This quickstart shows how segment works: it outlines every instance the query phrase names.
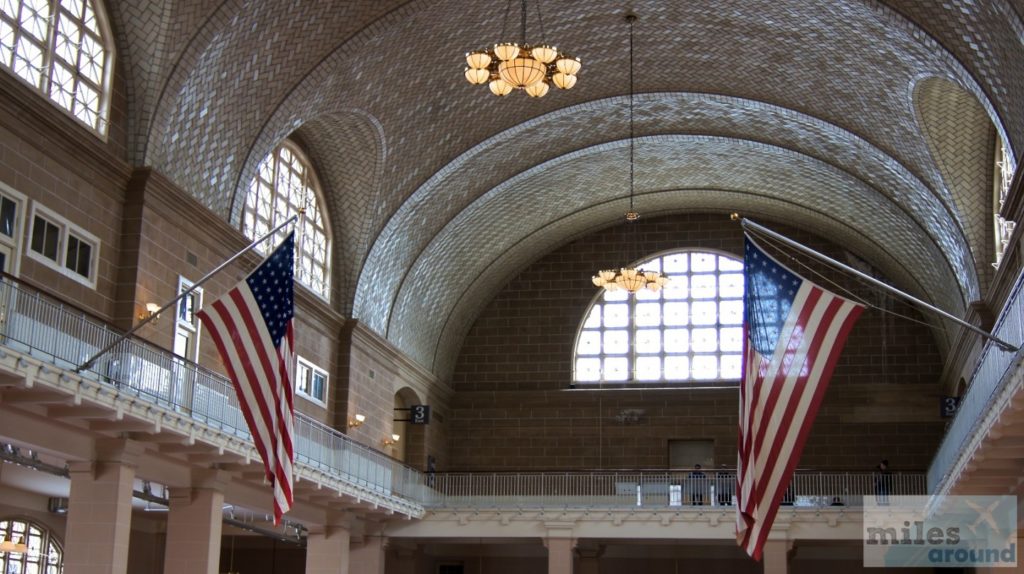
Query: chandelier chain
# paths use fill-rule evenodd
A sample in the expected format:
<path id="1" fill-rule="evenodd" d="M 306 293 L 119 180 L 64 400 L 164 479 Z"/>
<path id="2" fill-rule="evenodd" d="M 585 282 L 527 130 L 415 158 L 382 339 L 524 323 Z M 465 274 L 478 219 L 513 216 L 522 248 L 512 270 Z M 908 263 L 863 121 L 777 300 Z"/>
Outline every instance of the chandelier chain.
<path id="1" fill-rule="evenodd" d="M 629 24 L 629 77 L 630 81 L 629 86 L 629 111 L 630 163 L 630 212 L 634 212 L 634 104 L 634 56 L 633 52 L 634 42 L 634 36 L 633 31 L 635 16 L 631 15 L 626 17 Z"/>
<path id="2" fill-rule="evenodd" d="M 541 8 L 540 4 L 540 0 L 536 0 L 535 4 L 536 8 L 538 21 L 538 25 L 540 32 L 540 39 L 542 44 L 546 44 L 546 37 L 543 24 Z"/>
<path id="3" fill-rule="evenodd" d="M 503 39 L 508 37 L 507 32 L 507 28 L 509 17 L 511 10 L 511 5 L 513 2 L 513 0 L 508 0 L 506 5 L 506 9 L 503 21 L 502 33 L 500 37 Z"/>
<path id="4" fill-rule="evenodd" d="M 527 0 L 521 0 L 521 14 L 520 43 L 525 46 L 526 43 L 527 14 Z"/>

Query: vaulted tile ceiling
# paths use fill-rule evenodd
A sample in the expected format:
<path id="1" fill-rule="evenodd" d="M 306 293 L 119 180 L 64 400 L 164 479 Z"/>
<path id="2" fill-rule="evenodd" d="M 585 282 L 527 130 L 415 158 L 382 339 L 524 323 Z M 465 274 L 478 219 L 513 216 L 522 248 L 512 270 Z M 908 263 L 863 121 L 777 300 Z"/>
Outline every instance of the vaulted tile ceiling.
<path id="1" fill-rule="evenodd" d="M 364 322 L 442 378 L 451 370 L 462 339 L 480 310 L 510 278 L 540 255 L 596 229 L 620 223 L 628 196 L 628 28 L 623 15 L 636 12 L 636 191 L 644 214 L 708 210 L 795 223 L 835 240 L 883 271 L 894 283 L 957 315 L 981 295 L 991 277 L 992 173 L 996 137 L 1016 151 L 1024 140 L 1024 2 L 822 0 L 541 1 L 545 39 L 582 58 L 584 65 L 577 88 L 535 100 L 518 93 L 500 99 L 462 79 L 463 53 L 500 40 L 505 3 L 448 0 L 148 2 L 117 0 L 107 4 L 118 36 L 118 60 L 128 96 L 129 155 L 134 163 L 158 168 L 221 216 L 236 223 L 256 165 L 282 139 L 291 135 L 307 149 L 322 179 L 335 248 L 334 302 L 341 311 Z M 540 39 L 535 20 L 531 20 L 527 39 Z"/>

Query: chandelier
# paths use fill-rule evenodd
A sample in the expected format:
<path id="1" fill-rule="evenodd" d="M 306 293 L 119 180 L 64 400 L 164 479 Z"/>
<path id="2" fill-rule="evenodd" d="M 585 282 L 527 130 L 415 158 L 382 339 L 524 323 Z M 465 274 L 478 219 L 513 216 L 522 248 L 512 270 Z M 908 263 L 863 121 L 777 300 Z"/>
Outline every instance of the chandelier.
<path id="1" fill-rule="evenodd" d="M 600 270 L 592 279 L 593 284 L 608 291 L 623 289 L 632 294 L 644 289 L 655 292 L 660 291 L 670 280 L 656 271 L 647 271 L 641 268 L 629 267 L 624 267 L 617 270 L 613 269 Z M 627 225 L 634 225 L 641 215 L 634 208 L 634 129 L 633 106 L 634 89 L 633 68 L 633 25 L 637 16 L 629 13 L 625 18 L 629 24 L 630 83 L 629 106 L 629 163 L 630 167 L 629 174 L 630 185 L 629 208 L 625 215 Z M 635 226 L 633 235 L 635 244 Z"/>
<path id="2" fill-rule="evenodd" d="M 506 96 L 515 89 L 523 89 L 528 96 L 540 98 L 547 94 L 552 84 L 559 89 L 569 90 L 577 83 L 577 74 L 581 68 L 580 59 L 560 52 L 556 47 L 545 44 L 531 45 L 526 42 L 527 1 L 521 0 L 521 13 L 520 42 L 504 42 L 496 44 L 490 49 L 477 50 L 466 54 L 467 67 L 464 72 L 465 77 L 472 85 L 488 84 L 491 92 L 497 96 Z M 543 39 L 543 24 L 540 18 L 539 0 L 537 4 L 537 14 Z M 512 1 L 510 0 L 506 10 L 506 24 Z"/>

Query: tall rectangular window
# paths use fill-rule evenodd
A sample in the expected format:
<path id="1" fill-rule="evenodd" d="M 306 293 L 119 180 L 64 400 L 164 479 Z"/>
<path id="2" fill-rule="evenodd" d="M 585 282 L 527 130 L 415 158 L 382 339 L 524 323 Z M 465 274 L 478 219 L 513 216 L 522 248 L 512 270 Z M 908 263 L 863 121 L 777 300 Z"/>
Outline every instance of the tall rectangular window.
<path id="1" fill-rule="evenodd" d="M 319 404 L 326 406 L 328 380 L 328 375 L 326 371 L 299 356 L 297 360 L 296 379 L 296 393 L 301 396 Z"/>
<path id="2" fill-rule="evenodd" d="M 32 258 L 87 286 L 95 288 L 96 284 L 100 243 L 97 238 L 46 208 L 37 203 L 33 205 L 31 221 L 32 225 L 27 253 Z M 4 224 L 4 204 L 0 199 L 0 239 L 4 234 L 2 230 Z"/>

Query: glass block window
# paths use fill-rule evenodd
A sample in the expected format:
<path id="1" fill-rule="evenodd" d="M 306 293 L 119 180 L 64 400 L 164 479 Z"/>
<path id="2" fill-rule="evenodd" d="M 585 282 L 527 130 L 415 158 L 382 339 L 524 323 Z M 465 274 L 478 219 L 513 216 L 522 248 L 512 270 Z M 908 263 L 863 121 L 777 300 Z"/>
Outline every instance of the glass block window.
<path id="1" fill-rule="evenodd" d="M 262 161 L 250 186 L 242 218 L 242 231 L 252 239 L 261 237 L 304 207 L 305 211 L 296 227 L 296 259 L 295 279 L 325 299 L 329 297 L 330 247 L 329 236 L 320 205 L 321 194 L 317 178 L 308 159 L 294 144 L 286 141 Z M 287 234 L 292 226 L 286 226 L 274 239 L 262 242 L 256 249 L 267 255 Z"/>
<path id="2" fill-rule="evenodd" d="M 601 291 L 588 310 L 579 332 L 574 351 L 574 382 L 579 383 L 659 383 L 739 380 L 741 373 L 743 302 L 744 282 L 742 261 L 733 257 L 710 252 L 682 251 L 657 256 L 640 264 L 643 269 L 661 272 L 671 279 L 669 286 L 659 292 L 641 291 L 632 296 L 624 291 Z"/>
<path id="3" fill-rule="evenodd" d="M 0 540 L 9 540 L 15 543 L 21 542 L 26 544 L 28 552 L 22 553 L 12 553 L 0 552 L 0 573 L 34 574 L 61 574 L 63 570 L 63 552 L 61 544 L 52 536 L 49 530 L 40 524 L 31 521 L 18 519 L 2 519 L 0 523 Z"/>
<path id="4" fill-rule="evenodd" d="M 0 60 L 9 71 L 28 83 L 78 120 L 102 136 L 106 134 L 109 105 L 109 78 L 112 67 L 112 42 L 101 9 L 96 0 L 0 0 Z"/>

